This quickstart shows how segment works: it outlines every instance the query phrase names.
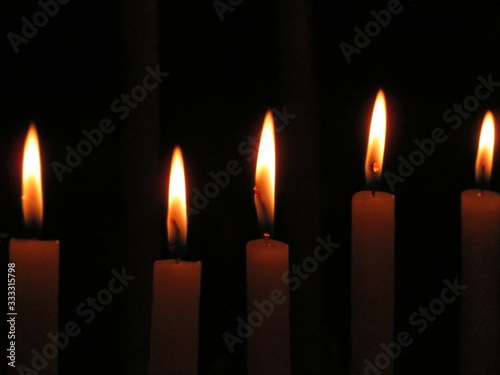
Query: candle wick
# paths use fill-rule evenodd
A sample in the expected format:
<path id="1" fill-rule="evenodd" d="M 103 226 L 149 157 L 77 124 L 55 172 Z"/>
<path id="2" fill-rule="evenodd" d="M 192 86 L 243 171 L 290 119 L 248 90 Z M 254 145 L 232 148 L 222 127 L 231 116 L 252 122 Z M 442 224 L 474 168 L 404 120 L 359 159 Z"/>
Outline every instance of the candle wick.
<path id="1" fill-rule="evenodd" d="M 485 166 L 483 163 L 481 166 L 481 170 L 480 175 L 478 181 L 478 186 L 481 192 L 481 196 L 484 190 L 488 188 L 488 182 L 489 182 L 486 177 L 486 173 Z"/>
<path id="2" fill-rule="evenodd" d="M 266 232 L 266 233 L 263 234 L 264 238 L 264 246 L 266 246 L 266 247 L 270 245 L 269 242 L 270 238 L 270 234 Z"/>
<path id="3" fill-rule="evenodd" d="M 179 247 L 180 241 L 180 229 L 178 224 L 174 218 L 170 218 L 171 225 L 174 227 L 174 233 L 172 241 L 172 246 L 176 248 Z"/>
<path id="4" fill-rule="evenodd" d="M 381 169 L 380 168 L 378 162 L 374 161 L 373 163 L 372 161 L 371 167 L 373 175 L 371 177 L 367 176 L 367 184 L 368 190 L 371 190 L 373 198 L 375 195 L 376 189 L 377 191 L 380 187 L 380 180 L 378 177 L 380 174 Z"/>
<path id="5" fill-rule="evenodd" d="M 267 208 L 263 200 L 262 199 L 260 192 L 257 186 L 253 187 L 254 192 L 254 196 L 256 203 L 257 204 L 258 204 L 260 208 L 262 213 L 262 217 L 260 225 L 261 226 L 261 230 L 264 234 L 265 237 L 269 237 L 269 233 L 271 230 L 272 224 L 268 213 Z"/>
<path id="6" fill-rule="evenodd" d="M 182 257 L 183 253 L 183 247 L 181 243 L 180 229 L 178 224 L 174 218 L 170 218 L 169 220 L 171 224 L 174 228 L 174 232 L 173 237 L 170 242 L 169 245 L 169 249 L 173 256 L 176 260 L 176 262 Z"/>
<path id="7" fill-rule="evenodd" d="M 25 225 L 25 234 L 28 239 L 39 239 L 42 233 L 42 229 L 41 226 L 36 223 L 31 221 L 27 221 Z"/>

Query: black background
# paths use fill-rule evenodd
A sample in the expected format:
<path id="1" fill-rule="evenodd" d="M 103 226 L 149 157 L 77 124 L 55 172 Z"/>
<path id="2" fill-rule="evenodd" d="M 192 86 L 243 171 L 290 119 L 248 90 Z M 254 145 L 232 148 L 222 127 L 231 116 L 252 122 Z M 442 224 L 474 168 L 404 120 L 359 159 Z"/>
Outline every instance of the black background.
<path id="1" fill-rule="evenodd" d="M 362 29 L 373 18 L 369 12 L 388 8 L 385 1 L 352 1 L 334 5 L 325 1 L 243 1 L 220 19 L 211 1 L 91 1 L 71 0 L 15 54 L 7 35 L 10 31 L 20 35 L 23 15 L 30 19 L 41 7 L 34 1 L 3 1 L 1 6 L 0 149 L 0 232 L 22 238 L 21 168 L 24 137 L 30 121 L 35 120 L 41 137 L 45 207 L 44 238 L 61 240 L 60 327 L 72 319 L 82 324 L 82 331 L 60 355 L 61 374 L 147 374 L 152 271 L 153 260 L 166 256 L 165 214 L 166 178 L 173 145 L 180 144 L 184 152 L 190 198 L 212 180 L 209 173 L 223 171 L 230 160 L 236 160 L 243 169 L 199 214 L 191 216 L 188 243 L 189 258 L 203 261 L 200 325 L 200 374 L 245 374 L 244 346 L 229 354 L 221 335 L 236 330 L 236 318 L 245 314 L 245 243 L 259 236 L 252 197 L 255 162 L 238 150 L 249 137 L 258 137 L 265 111 L 271 107 L 297 115 L 277 136 L 278 168 L 275 238 L 290 244 L 290 264 L 298 264 L 313 251 L 316 237 L 328 235 L 342 246 L 291 295 L 292 365 L 294 374 L 348 374 L 349 357 L 350 200 L 354 192 L 365 189 L 364 164 L 369 117 L 377 89 L 384 88 L 390 109 L 384 169 L 397 173 L 399 155 L 406 158 L 415 147 L 414 139 L 429 138 L 434 128 L 443 127 L 448 137 L 405 182 L 396 184 L 396 332 L 408 330 L 416 341 L 394 362 L 398 374 L 458 374 L 459 302 L 453 303 L 420 335 L 407 317 L 439 296 L 445 279 L 453 280 L 460 272 L 460 192 L 474 186 L 474 167 L 480 124 L 487 108 L 500 115 L 499 93 L 495 90 L 455 131 L 443 118 L 444 112 L 474 93 L 480 75 L 500 82 L 499 26 L 500 6 L 495 2 L 440 4 L 419 0 L 401 1 L 402 10 L 348 64 L 338 44 L 353 43 L 355 25 Z M 75 307 L 107 285 L 112 270 L 124 268 L 137 279 L 87 326 L 77 314 Z M 74 147 L 83 139 L 81 131 L 95 128 L 107 116 L 117 127 L 60 183 L 50 164 L 65 161 L 67 145 Z M 146 66 L 156 67 L 171 74 L 123 122 L 110 109 L 110 103 L 142 82 Z M 498 168 L 494 168 L 491 190 L 500 190 Z M 4 261 L 7 250 L 5 239 L 1 244 Z M 381 189 L 390 191 L 385 180 Z"/>

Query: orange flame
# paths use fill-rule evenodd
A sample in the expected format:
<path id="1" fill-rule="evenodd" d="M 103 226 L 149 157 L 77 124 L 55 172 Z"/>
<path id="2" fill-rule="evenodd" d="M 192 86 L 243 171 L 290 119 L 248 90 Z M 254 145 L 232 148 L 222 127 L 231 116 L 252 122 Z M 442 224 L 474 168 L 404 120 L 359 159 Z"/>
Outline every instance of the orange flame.
<path id="1" fill-rule="evenodd" d="M 368 145 L 365 163 L 365 176 L 368 184 L 370 185 L 379 181 L 381 177 L 384 155 L 386 131 L 386 102 L 384 93 L 381 88 L 377 94 L 374 106 L 370 128 Z"/>
<path id="2" fill-rule="evenodd" d="M 274 218 L 275 172 L 275 151 L 274 124 L 272 112 L 268 111 L 265 117 L 260 140 L 258 156 L 257 161 L 254 200 L 256 206 L 257 214 L 260 223 L 267 226 L 272 226 Z"/>
<path id="3" fill-rule="evenodd" d="M 481 131 L 476 163 L 476 183 L 488 182 L 490 178 L 492 170 L 493 162 L 495 138 L 495 126 L 493 114 L 489 110 L 485 116 L 483 122 Z"/>
<path id="4" fill-rule="evenodd" d="M 23 163 L 22 192 L 22 202 L 24 219 L 26 226 L 34 226 L 41 228 L 43 220 L 43 200 L 42 191 L 41 170 L 40 151 L 37 131 L 35 125 L 31 124 L 28 131 L 25 143 Z"/>
<path id="5" fill-rule="evenodd" d="M 168 194 L 168 204 L 167 225 L 168 239 L 171 243 L 175 243 L 183 246 L 186 244 L 187 232 L 187 218 L 186 191 L 184 167 L 182 152 L 180 147 L 176 146 L 174 149 L 172 158 L 169 185 Z"/>

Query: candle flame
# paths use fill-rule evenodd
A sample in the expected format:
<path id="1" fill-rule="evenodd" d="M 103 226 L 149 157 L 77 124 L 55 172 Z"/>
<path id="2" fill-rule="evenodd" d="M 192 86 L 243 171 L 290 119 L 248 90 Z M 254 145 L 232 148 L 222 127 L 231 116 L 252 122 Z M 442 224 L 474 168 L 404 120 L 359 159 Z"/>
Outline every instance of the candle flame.
<path id="1" fill-rule="evenodd" d="M 169 242 L 175 246 L 183 246 L 186 244 L 187 232 L 187 218 L 186 191 L 184 167 L 182 152 L 180 147 L 176 146 L 174 149 L 172 158 L 168 194 L 168 203 L 167 226 L 168 238 Z"/>
<path id="2" fill-rule="evenodd" d="M 275 151 L 274 124 L 272 112 L 268 111 L 265 117 L 260 140 L 256 171 L 256 176 L 254 192 L 254 200 L 256 207 L 259 222 L 265 229 L 269 230 L 273 223 L 274 218 L 275 172 Z"/>
<path id="3" fill-rule="evenodd" d="M 365 175 L 368 186 L 380 181 L 381 176 L 384 156 L 385 141 L 386 133 L 386 102 L 384 93 L 381 88 L 377 94 L 374 106 L 370 128 L 368 145 L 365 163 Z"/>
<path id="4" fill-rule="evenodd" d="M 492 170 L 494 153 L 495 133 L 495 126 L 493 114 L 488 110 L 484 118 L 481 131 L 477 156 L 476 163 L 476 182 L 480 184 L 489 182 Z"/>
<path id="5" fill-rule="evenodd" d="M 43 220 L 43 204 L 40 155 L 39 144 L 37 131 L 35 125 L 31 124 L 28 131 L 25 143 L 23 162 L 22 195 L 22 202 L 24 219 L 26 227 L 36 227 L 41 228 Z"/>

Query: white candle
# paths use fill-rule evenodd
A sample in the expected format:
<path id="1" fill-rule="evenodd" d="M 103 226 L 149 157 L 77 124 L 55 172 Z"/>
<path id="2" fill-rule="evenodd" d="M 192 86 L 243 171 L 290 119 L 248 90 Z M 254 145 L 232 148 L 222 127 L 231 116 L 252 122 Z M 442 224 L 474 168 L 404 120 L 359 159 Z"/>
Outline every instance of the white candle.
<path id="1" fill-rule="evenodd" d="M 394 301 L 394 196 L 383 192 L 360 191 L 354 195 L 352 201 L 352 245 L 351 268 L 351 373 L 363 375 L 367 360 L 373 363 L 382 350 L 379 343 L 387 344 L 393 341 Z M 391 373 L 392 363 L 383 373 Z"/>
<path id="2" fill-rule="evenodd" d="M 10 262 L 14 264 L 15 274 L 15 304 L 9 306 L 7 319 L 13 319 L 15 323 L 15 339 L 10 341 L 15 342 L 16 362 L 16 367 L 25 366 L 24 370 L 9 368 L 12 374 L 27 373 L 26 368 L 33 369 L 33 362 L 45 368 L 40 373 L 53 375 L 57 374 L 58 366 L 58 350 L 49 338 L 47 334 L 58 334 L 58 297 L 59 275 L 59 241 L 48 241 L 13 239 L 10 242 Z"/>
<path id="3" fill-rule="evenodd" d="M 198 355 L 198 338 L 199 304 L 201 273 L 201 262 L 189 262 L 173 260 L 160 260 L 155 262 L 154 269 L 152 317 L 151 334 L 151 349 L 150 374 L 159 375 L 177 374 L 182 375 L 197 375 Z"/>
<path id="4" fill-rule="evenodd" d="M 468 287 L 462 294 L 461 314 L 461 375 L 484 374 L 500 374 L 500 195 L 494 192 L 482 189 L 465 190 L 461 195 L 462 231 L 462 274 L 461 283 Z M 481 134 L 476 165 L 476 178 L 479 184 L 484 186 L 491 173 L 493 161 L 494 139 L 494 120 L 492 115 L 489 111 L 485 117 Z"/>
<path id="5" fill-rule="evenodd" d="M 395 229 L 394 212 L 394 195 L 378 191 L 374 188 L 369 191 L 362 191 L 355 194 L 352 200 L 352 234 L 351 279 L 351 372 L 355 374 L 364 374 L 369 361 L 372 365 L 382 350 L 380 346 L 382 342 L 387 344 L 393 341 L 394 301 L 394 233 Z M 386 125 L 386 108 L 384 95 L 381 89 L 378 93 L 373 112 L 365 168 L 368 184 L 373 186 L 381 176 L 384 152 Z M 374 364 L 385 374 L 391 374 L 393 370 L 392 360 Z"/>
<path id="6" fill-rule="evenodd" d="M 281 242 L 268 239 L 251 240 L 247 245 L 246 251 L 247 257 L 247 303 L 248 323 L 255 329 L 248 339 L 247 350 L 247 361 L 248 375 L 269 374 L 290 374 L 289 301 L 289 287 L 283 283 L 282 276 L 288 269 L 288 245 Z"/>
<path id="7" fill-rule="evenodd" d="M 15 362 L 16 368 L 9 366 L 10 373 L 15 374 L 28 372 L 35 367 L 43 374 L 55 375 L 58 371 L 58 349 L 50 340 L 48 334 L 56 334 L 58 330 L 59 255 L 59 241 L 50 241 L 11 239 L 9 251 L 11 267 L 15 271 L 11 274 L 15 284 L 14 297 L 9 299 L 12 303 L 8 304 L 8 318 L 15 323 L 15 339 L 8 342 L 10 348 L 14 343 L 15 349 Z M 28 235 L 35 237 L 40 233 L 43 219 L 43 203 L 39 143 L 36 129 L 33 123 L 29 129 L 25 145 L 23 167 L 23 212 Z"/>
<path id="8" fill-rule="evenodd" d="M 250 326 L 254 327 L 247 344 L 247 375 L 271 374 L 276 375 L 289 375 L 291 371 L 290 363 L 289 310 L 289 288 L 282 278 L 288 271 L 288 245 L 268 238 L 274 216 L 275 173 L 275 149 L 273 116 L 269 110 L 265 117 L 259 149 L 256 172 L 255 203 L 262 230 L 265 234 L 265 238 L 251 241 L 247 245 L 246 249 L 247 271 L 247 304 L 248 322 Z"/>
<path id="9" fill-rule="evenodd" d="M 154 375 L 196 375 L 198 371 L 199 310 L 201 275 L 201 262 L 188 262 L 181 259 L 187 236 L 187 225 L 186 192 L 183 160 L 180 148 L 176 147 L 173 154 L 168 195 L 169 208 L 167 216 L 167 224 L 168 236 L 175 259 L 156 261 L 154 267 L 153 293 L 150 356 L 150 365 L 149 374 Z"/>

